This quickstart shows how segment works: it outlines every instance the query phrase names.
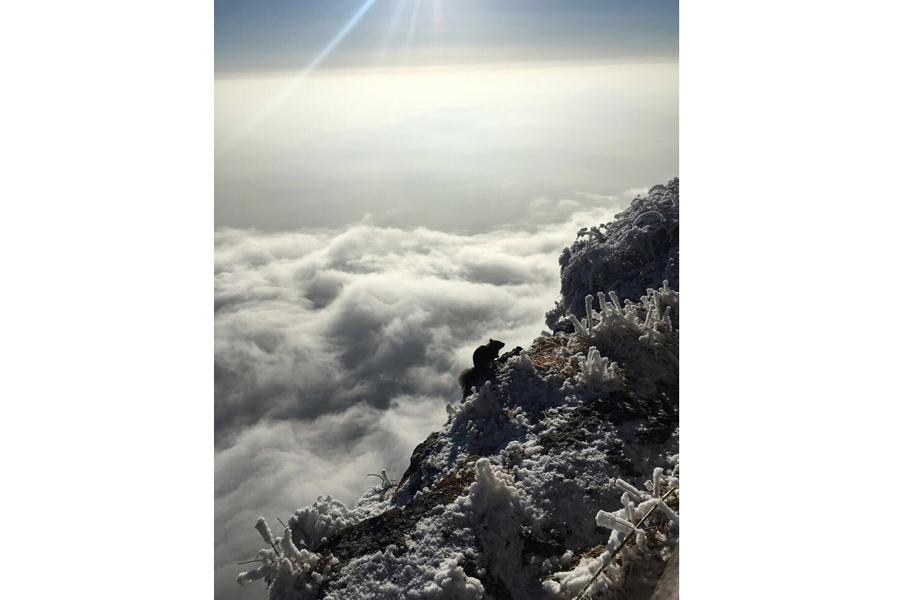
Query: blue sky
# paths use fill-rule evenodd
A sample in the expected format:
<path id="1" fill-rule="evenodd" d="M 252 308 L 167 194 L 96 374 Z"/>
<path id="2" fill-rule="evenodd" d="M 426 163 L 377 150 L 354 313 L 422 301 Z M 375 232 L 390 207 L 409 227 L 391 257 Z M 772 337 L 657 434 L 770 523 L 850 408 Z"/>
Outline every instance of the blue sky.
<path id="1" fill-rule="evenodd" d="M 678 45 L 678 1 L 672 0 L 375 0 L 322 66 L 389 67 L 412 61 L 416 64 L 446 64 L 555 59 L 582 60 L 644 60 L 676 57 Z M 304 69 L 368 0 L 217 0 L 215 4 L 215 52 L 217 73 Z"/>

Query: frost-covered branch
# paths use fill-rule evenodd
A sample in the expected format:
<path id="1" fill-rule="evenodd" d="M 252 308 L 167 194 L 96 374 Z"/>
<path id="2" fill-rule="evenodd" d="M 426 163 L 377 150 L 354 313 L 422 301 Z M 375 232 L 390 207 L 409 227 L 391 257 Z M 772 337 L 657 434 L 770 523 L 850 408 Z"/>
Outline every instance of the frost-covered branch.
<path id="1" fill-rule="evenodd" d="M 607 560 L 604 560 L 602 565 L 579 593 L 574 600 L 580 600 L 604 570 L 624 547 L 629 540 L 637 535 L 644 523 L 657 507 L 664 505 L 664 500 L 677 488 L 671 488 L 661 499 L 657 500 L 654 506 L 640 521 L 637 525 L 632 525 L 631 531 L 626 538 L 619 543 L 612 552 Z M 598 525 L 606 527 L 606 518 L 601 524 L 601 514 L 613 516 L 602 510 L 598 512 L 597 519 Z M 619 537 L 615 535 L 622 529 L 615 529 L 612 535 Z M 617 526 L 622 520 L 614 517 Z"/>
<path id="2" fill-rule="evenodd" d="M 677 480 L 673 475 L 665 476 L 662 467 L 654 470 L 652 480 L 645 483 L 649 490 L 664 485 L 672 485 L 662 497 L 653 497 L 621 479 L 614 480 L 614 486 L 623 491 L 621 499 L 623 508 L 613 512 L 599 510 L 595 517 L 597 525 L 610 530 L 609 539 L 602 553 L 594 559 L 584 560 L 572 570 L 554 574 L 554 580 L 544 581 L 544 588 L 554 598 L 580 598 L 604 590 L 619 588 L 623 585 L 625 569 L 613 562 L 616 556 L 624 552 L 623 564 L 638 553 L 648 551 L 648 532 L 642 528 L 650 517 L 658 508 L 675 527 L 678 522 L 678 514 L 665 503 L 665 499 L 677 492 Z M 626 550 L 626 545 L 633 538 L 636 545 Z"/>
<path id="3" fill-rule="evenodd" d="M 393 486 L 396 482 L 388 477 L 386 470 L 382 469 L 380 474 L 366 474 L 369 476 L 378 477 L 381 481 L 381 485 L 382 489 L 387 489 Z"/>

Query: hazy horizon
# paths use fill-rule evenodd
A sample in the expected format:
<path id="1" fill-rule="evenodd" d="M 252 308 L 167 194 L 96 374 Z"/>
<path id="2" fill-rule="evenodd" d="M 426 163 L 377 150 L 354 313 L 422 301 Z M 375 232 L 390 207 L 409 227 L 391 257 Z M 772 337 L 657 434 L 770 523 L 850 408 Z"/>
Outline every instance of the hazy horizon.
<path id="1" fill-rule="evenodd" d="M 423 226 L 450 232 L 483 232 L 502 226 L 531 228 L 544 222 L 526 210 L 532 203 L 581 203 L 587 197 L 615 197 L 668 180 L 678 173 L 678 2 L 656 0 L 548 3 L 537 0 L 432 0 L 312 0 L 301 4 L 280 0 L 253 3 L 219 0 L 216 4 L 215 151 L 215 226 L 275 231 L 344 226 L 363 221 L 403 228 Z"/>
<path id="2" fill-rule="evenodd" d="M 485 231 L 507 224 L 526 228 L 543 222 L 527 210 L 533 203 L 584 203 L 588 197 L 618 197 L 630 190 L 644 189 L 677 175 L 678 111 L 677 62 L 654 64 L 557 64 L 373 70 L 325 71 L 298 80 L 291 75 L 230 76 L 216 79 L 216 226 L 278 231 L 320 227 L 340 227 L 367 219 L 386 226 L 406 227 L 425 226 L 446 231 Z"/>

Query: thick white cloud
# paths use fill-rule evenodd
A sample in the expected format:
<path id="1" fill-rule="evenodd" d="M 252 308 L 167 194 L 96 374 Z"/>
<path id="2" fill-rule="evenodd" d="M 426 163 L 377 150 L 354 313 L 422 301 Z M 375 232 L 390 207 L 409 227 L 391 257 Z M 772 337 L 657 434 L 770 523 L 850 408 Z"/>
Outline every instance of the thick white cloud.
<path id="1" fill-rule="evenodd" d="M 464 236 L 420 228 L 409 231 L 360 223 L 345 230 L 268 234 L 230 229 L 217 232 L 215 257 L 216 473 L 216 576 L 217 598 L 257 598 L 261 590 L 240 589 L 234 582 L 240 560 L 252 559 L 261 542 L 252 526 L 261 514 L 273 525 L 325 493 L 351 504 L 376 481 L 365 476 L 385 468 L 394 479 L 402 475 L 414 447 L 447 418 L 443 406 L 461 398 L 456 375 L 470 364 L 474 348 L 492 338 L 505 341 L 508 349 L 528 345 L 543 329 L 543 317 L 559 294 L 558 256 L 580 228 L 606 222 L 625 205 L 621 202 L 571 214 L 563 222 L 525 232 L 509 229 Z M 553 203 L 560 210 L 584 208 L 586 201 L 573 194 L 573 202 Z"/>

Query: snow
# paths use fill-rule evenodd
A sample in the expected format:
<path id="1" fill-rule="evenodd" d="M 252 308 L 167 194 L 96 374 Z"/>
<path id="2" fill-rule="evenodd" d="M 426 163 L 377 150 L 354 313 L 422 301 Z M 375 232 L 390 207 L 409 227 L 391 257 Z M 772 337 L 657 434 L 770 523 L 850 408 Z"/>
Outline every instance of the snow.
<path id="1" fill-rule="evenodd" d="M 660 499 L 656 499 L 656 505 L 666 516 L 674 525 L 678 525 L 679 519 L 678 515 L 663 501 Z"/>
<path id="2" fill-rule="evenodd" d="M 449 559 L 442 564 L 440 569 L 436 572 L 432 581 L 427 583 L 422 593 L 416 596 L 423 598 L 463 600 L 480 600 L 484 594 L 484 588 L 478 579 L 466 576 L 465 572 L 459 565 L 459 559 Z"/>
<path id="3" fill-rule="evenodd" d="M 562 291 L 562 300 L 547 315 L 547 326 L 555 330 L 559 318 L 569 312 L 583 319 L 585 315 L 584 297 L 598 291 L 616 290 L 621 298 L 636 301 L 647 288 L 659 288 L 666 279 L 673 288 L 678 288 L 679 240 L 679 183 L 677 178 L 664 185 L 653 186 L 645 198 L 636 198 L 626 210 L 616 216 L 616 220 L 608 224 L 581 230 L 578 234 L 579 238 L 572 247 L 564 250 L 560 258 Z"/>
<path id="4" fill-rule="evenodd" d="M 616 479 L 615 484 L 619 489 L 623 491 L 634 500 L 638 502 L 641 502 L 647 499 L 647 494 L 641 492 L 627 482 L 621 479 Z"/>
<path id="5" fill-rule="evenodd" d="M 275 545 L 274 539 L 272 533 L 267 524 L 266 520 L 261 516 L 257 521 L 255 527 L 260 533 L 266 543 L 270 545 Z"/>
<path id="6" fill-rule="evenodd" d="M 273 538 L 263 518 L 256 525 L 268 546 L 257 554 L 263 565 L 239 575 L 238 583 L 267 580 L 270 600 L 300 600 L 319 597 L 335 600 L 416 599 L 575 598 L 589 583 L 588 596 L 595 598 L 611 593 L 648 599 L 678 541 L 678 416 L 678 343 L 677 240 L 678 180 L 639 199 L 602 233 L 596 228 L 563 254 L 563 302 L 554 310 L 556 331 L 538 338 L 529 349 L 502 357 L 490 379 L 459 402 L 447 403 L 448 422 L 416 449 L 408 471 L 395 486 L 382 470 L 381 481 L 350 508 L 327 495 L 295 512 L 281 538 Z M 646 265 L 628 265 L 638 282 L 656 281 L 654 288 L 636 290 L 636 282 L 622 278 L 620 290 L 585 286 L 624 276 L 614 262 L 642 243 Z M 568 332 L 556 325 L 561 322 L 573 325 Z"/>
<path id="7" fill-rule="evenodd" d="M 240 585 L 244 585 L 247 583 L 269 576 L 275 572 L 275 566 L 271 563 L 266 563 L 255 569 L 239 574 L 236 582 Z"/>
<path id="8" fill-rule="evenodd" d="M 360 516 L 350 511 L 343 503 L 328 496 L 320 496 L 314 504 L 297 510 L 289 520 L 289 525 L 293 533 L 293 537 L 300 546 L 307 548 L 316 548 L 331 532 L 339 530 L 358 521 Z"/>
<path id="9" fill-rule="evenodd" d="M 534 365 L 528 356 L 526 352 L 521 352 L 519 355 L 510 357 L 507 362 L 508 365 L 514 368 L 518 368 L 527 373 L 532 373 L 536 371 Z"/>

